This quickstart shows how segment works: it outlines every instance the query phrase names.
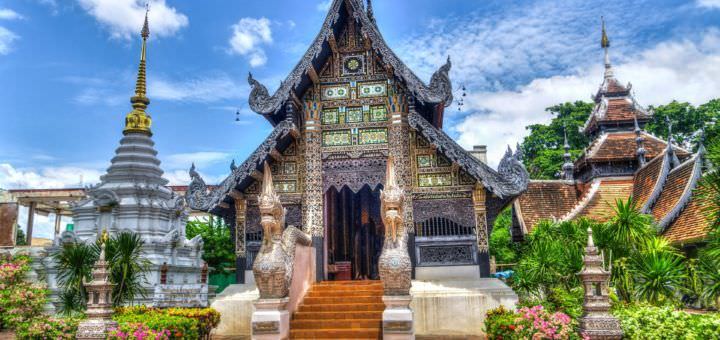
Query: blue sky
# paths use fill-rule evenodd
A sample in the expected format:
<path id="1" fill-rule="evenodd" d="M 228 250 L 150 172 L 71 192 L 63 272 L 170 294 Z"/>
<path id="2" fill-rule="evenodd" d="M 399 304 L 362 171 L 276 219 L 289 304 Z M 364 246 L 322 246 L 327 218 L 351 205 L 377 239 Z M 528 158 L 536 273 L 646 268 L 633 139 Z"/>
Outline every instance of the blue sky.
<path id="1" fill-rule="evenodd" d="M 639 101 L 644 105 L 661 104 L 676 99 L 700 104 L 720 94 L 720 0 L 676 1 L 574 1 L 374 0 L 374 7 L 379 26 L 390 46 L 425 81 L 447 56 L 452 55 L 454 86 L 467 85 L 468 96 L 462 113 L 453 105 L 446 114 L 445 129 L 464 146 L 488 144 L 492 163 L 496 163 L 506 144 L 514 144 L 525 134 L 524 125 L 549 120 L 543 108 L 563 101 L 588 100 L 601 81 L 602 53 L 599 47 L 600 16 L 605 15 L 612 44 L 611 55 L 619 80 L 632 82 Z M 0 188 L 43 187 L 69 187 L 96 182 L 108 165 L 122 132 L 124 116 L 129 110 L 139 52 L 139 34 L 146 0 L 0 0 Z M 320 28 L 329 2 L 325 0 L 283 1 L 278 0 L 212 1 L 150 0 L 150 39 L 148 50 L 149 110 L 154 120 L 154 139 L 168 179 L 175 185 L 188 181 L 187 170 L 193 160 L 209 182 L 217 182 L 228 173 L 230 160 L 243 161 L 271 129 L 269 124 L 247 109 L 248 88 L 246 78 L 249 70 L 273 90 L 299 59 Z M 241 123 L 235 123 L 235 109 L 241 110 Z"/>

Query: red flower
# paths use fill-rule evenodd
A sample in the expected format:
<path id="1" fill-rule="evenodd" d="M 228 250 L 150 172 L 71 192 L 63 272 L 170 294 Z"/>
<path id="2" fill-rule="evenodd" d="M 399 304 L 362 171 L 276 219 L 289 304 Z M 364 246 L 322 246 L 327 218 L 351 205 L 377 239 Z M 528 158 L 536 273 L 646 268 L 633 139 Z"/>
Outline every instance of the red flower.
<path id="1" fill-rule="evenodd" d="M 515 325 L 509 325 L 508 328 L 513 331 L 517 328 L 516 327 Z"/>

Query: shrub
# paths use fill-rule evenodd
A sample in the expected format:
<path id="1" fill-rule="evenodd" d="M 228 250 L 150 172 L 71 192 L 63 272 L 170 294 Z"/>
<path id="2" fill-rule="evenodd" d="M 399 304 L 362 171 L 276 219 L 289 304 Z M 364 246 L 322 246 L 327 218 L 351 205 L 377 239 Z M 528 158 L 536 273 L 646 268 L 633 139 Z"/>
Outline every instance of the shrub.
<path id="1" fill-rule="evenodd" d="M 620 319 L 625 337 L 629 339 L 703 339 L 720 338 L 720 315 L 716 313 L 704 314 L 691 314 L 668 306 L 664 307 L 656 307 L 645 305 L 636 305 L 623 308 L 618 308 L 614 310 L 613 314 Z"/>
<path id="2" fill-rule="evenodd" d="M 485 320 L 485 331 L 486 335 L 489 340 L 500 339 L 511 339 L 516 335 L 514 334 L 515 328 L 515 321 L 516 315 L 501 305 L 500 307 L 491 310 L 487 312 Z"/>
<path id="3" fill-rule="evenodd" d="M 16 330 L 16 335 L 17 339 L 48 340 L 71 339 L 75 339 L 75 337 L 80 319 L 76 318 L 37 318 L 32 322 L 28 322 L 20 325 Z"/>
<path id="4" fill-rule="evenodd" d="M 47 291 L 43 285 L 30 283 L 25 280 L 25 275 L 30 269 L 30 259 L 26 256 L 17 256 L 13 258 L 6 258 L 0 259 L 0 329 L 7 328 L 15 329 L 21 324 L 29 322 L 42 313 L 46 300 Z"/>
<path id="5" fill-rule="evenodd" d="M 108 339 L 113 340 L 163 340 L 170 339 L 170 331 L 165 329 L 157 331 L 149 328 L 148 326 L 138 323 L 130 323 L 122 325 L 118 328 L 111 330 L 108 336 Z"/>
<path id="6" fill-rule="evenodd" d="M 202 338 L 209 336 L 211 330 L 219 325 L 220 319 L 220 313 L 211 308 L 169 308 L 165 309 L 143 306 L 131 306 L 129 307 L 121 307 L 116 309 L 116 313 L 123 315 L 139 315 L 158 314 L 172 316 L 189 318 L 197 321 L 197 326 L 196 331 L 199 337 Z"/>
<path id="7" fill-rule="evenodd" d="M 144 314 L 118 314 L 112 318 L 119 323 L 119 327 L 121 331 L 127 333 L 138 329 L 137 323 L 148 327 L 148 329 L 158 332 L 166 330 L 169 332 L 169 339 L 195 339 L 199 338 L 198 325 L 198 321 L 194 319 L 186 317 L 169 315 L 155 312 Z"/>
<path id="8" fill-rule="evenodd" d="M 573 319 L 565 313 L 557 312 L 548 312 L 542 305 L 530 307 L 523 307 L 514 313 L 508 311 L 502 307 L 488 312 L 485 323 L 486 334 L 489 339 L 582 339 L 574 330 L 575 323 Z"/>

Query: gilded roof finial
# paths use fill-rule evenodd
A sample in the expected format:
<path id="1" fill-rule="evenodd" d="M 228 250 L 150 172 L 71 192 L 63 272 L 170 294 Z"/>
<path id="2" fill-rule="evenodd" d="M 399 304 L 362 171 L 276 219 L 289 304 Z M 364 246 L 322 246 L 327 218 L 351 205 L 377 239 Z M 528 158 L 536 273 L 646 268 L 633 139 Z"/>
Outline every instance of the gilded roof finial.
<path id="1" fill-rule="evenodd" d="M 604 50 L 605 77 L 608 78 L 612 77 L 613 75 L 612 69 L 610 61 L 609 54 L 610 41 L 607 35 L 604 17 L 601 17 L 602 25 L 602 29 L 601 46 Z"/>
<path id="2" fill-rule="evenodd" d="M 131 102 L 133 109 L 126 117 L 126 123 L 123 133 L 126 134 L 134 132 L 145 133 L 152 136 L 150 128 L 152 122 L 150 117 L 145 111 L 150 102 L 146 95 L 146 54 L 147 40 L 149 36 L 149 28 L 148 19 L 149 7 L 147 4 L 144 22 L 141 32 L 142 42 L 141 49 L 141 53 L 136 84 L 135 95 L 131 98 Z"/>

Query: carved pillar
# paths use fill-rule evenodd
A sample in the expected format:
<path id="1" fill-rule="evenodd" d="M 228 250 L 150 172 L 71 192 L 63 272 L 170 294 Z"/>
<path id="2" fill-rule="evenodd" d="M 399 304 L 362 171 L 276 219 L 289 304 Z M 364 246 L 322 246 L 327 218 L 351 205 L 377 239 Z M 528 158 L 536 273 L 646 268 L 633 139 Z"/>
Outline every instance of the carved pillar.
<path id="1" fill-rule="evenodd" d="M 323 199 L 322 162 L 320 113 L 321 111 L 321 105 L 318 100 L 305 101 L 304 115 L 305 119 L 304 134 L 304 151 L 305 183 L 303 193 L 303 227 L 304 231 L 312 235 L 312 239 L 313 245 L 316 250 L 316 281 L 322 281 L 324 277 L 324 240 Z"/>
<path id="2" fill-rule="evenodd" d="M 476 220 L 476 230 L 478 254 L 478 262 L 480 274 L 481 277 L 490 277 L 489 243 L 486 206 L 486 191 L 482 184 L 478 183 L 473 191 L 473 201 Z"/>
<path id="3" fill-rule="evenodd" d="M 391 118 L 389 132 L 389 154 L 394 158 L 395 168 L 398 184 L 402 190 L 406 193 L 403 204 L 404 218 L 404 224 L 408 234 L 408 247 L 412 265 L 412 276 L 414 279 L 415 273 L 415 235 L 412 194 L 413 190 L 412 183 L 412 170 L 410 150 L 411 136 L 408 121 L 408 112 L 415 110 L 413 98 L 406 100 L 405 96 L 394 89 L 389 95 L 388 100 L 388 108 L 391 113 Z"/>
<path id="4" fill-rule="evenodd" d="M 236 284 L 245 284 L 245 272 L 247 260 L 246 241 L 246 217 L 247 203 L 245 199 L 235 198 L 234 206 L 235 210 L 234 229 L 236 264 Z"/>

